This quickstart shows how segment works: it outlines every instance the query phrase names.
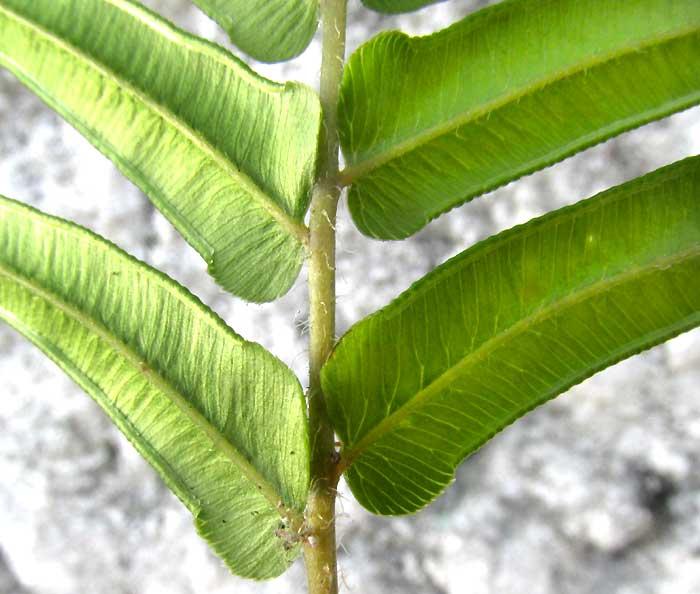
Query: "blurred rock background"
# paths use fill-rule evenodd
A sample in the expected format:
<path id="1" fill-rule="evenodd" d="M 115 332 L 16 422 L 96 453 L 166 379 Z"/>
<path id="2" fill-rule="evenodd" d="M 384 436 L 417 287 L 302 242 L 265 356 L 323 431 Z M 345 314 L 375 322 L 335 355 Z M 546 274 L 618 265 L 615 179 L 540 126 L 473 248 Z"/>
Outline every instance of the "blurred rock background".
<path id="1" fill-rule="evenodd" d="M 700 334 L 697 330 L 603 372 L 509 428 L 460 467 L 454 485 L 434 504 L 416 516 L 394 519 L 374 517 L 361 509 L 346 490 L 339 503 L 340 561 L 344 591 L 372 594 L 698 594 L 700 587 Z M 233 578 L 196 535 L 188 513 L 88 398 L 22 337 L 0 324 L 0 594 L 135 594 L 302 593 L 306 581 L 300 563 L 276 581 L 258 584 Z M 203 263 L 135 187 L 73 130 L 4 72 L 0 76 L 0 192 L 89 227 L 188 286 L 245 337 L 263 344 L 305 377 L 307 307 L 303 278 L 285 299 L 265 306 L 250 305 L 229 297 L 208 280 Z M 627 134 L 453 211 L 404 243 L 378 243 L 358 235 L 341 207 L 339 227 L 339 331 L 381 306 L 442 261 L 492 233 L 700 151 L 700 109 L 694 109 Z M 382 29 L 399 28 L 415 33 L 435 31 L 487 2 L 456 0 L 400 17 L 383 17 L 363 9 L 358 0 L 351 0 L 349 50 Z M 184 0 L 150 0 L 147 4 L 184 27 L 226 45 L 225 34 Z M 289 64 L 255 67 L 277 80 L 294 78 L 316 86 L 321 53 L 318 38 L 303 56 Z"/>

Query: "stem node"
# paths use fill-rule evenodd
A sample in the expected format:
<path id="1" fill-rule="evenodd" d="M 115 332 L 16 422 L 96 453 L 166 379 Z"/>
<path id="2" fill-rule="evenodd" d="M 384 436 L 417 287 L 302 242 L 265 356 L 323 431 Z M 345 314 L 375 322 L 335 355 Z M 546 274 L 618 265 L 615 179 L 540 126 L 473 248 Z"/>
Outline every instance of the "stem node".
<path id="1" fill-rule="evenodd" d="M 321 382 L 321 369 L 332 351 L 335 339 L 335 221 L 340 188 L 337 183 L 339 146 L 336 109 L 345 53 L 346 0 L 321 0 L 321 16 L 323 32 L 323 45 L 320 90 L 320 100 L 323 111 L 323 123 L 319 167 L 310 207 L 309 238 L 310 358 L 308 404 L 311 441 L 311 483 L 306 511 L 304 553 L 308 584 L 310 594 L 338 594 L 335 525 L 335 497 L 339 476 L 333 429 L 328 418 Z"/>

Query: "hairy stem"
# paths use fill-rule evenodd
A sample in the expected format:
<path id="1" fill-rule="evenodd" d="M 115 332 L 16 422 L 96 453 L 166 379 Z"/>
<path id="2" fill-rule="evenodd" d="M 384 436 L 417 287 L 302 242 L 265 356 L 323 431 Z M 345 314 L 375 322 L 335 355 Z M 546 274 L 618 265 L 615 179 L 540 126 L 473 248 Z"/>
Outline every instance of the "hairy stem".
<path id="1" fill-rule="evenodd" d="M 346 0 L 321 0 L 323 44 L 320 89 L 320 99 L 323 110 L 323 128 L 318 176 L 311 203 L 309 228 L 310 238 L 309 288 L 310 302 L 310 348 L 309 415 L 312 454 L 311 461 L 311 486 L 306 512 L 306 537 L 304 547 L 304 556 L 310 594 L 338 594 L 335 525 L 335 498 L 338 475 L 337 455 L 334 443 L 334 432 L 328 419 L 325 400 L 320 382 L 320 372 L 334 345 L 335 332 L 335 222 L 340 188 L 337 183 L 339 147 L 336 108 L 345 54 Z"/>

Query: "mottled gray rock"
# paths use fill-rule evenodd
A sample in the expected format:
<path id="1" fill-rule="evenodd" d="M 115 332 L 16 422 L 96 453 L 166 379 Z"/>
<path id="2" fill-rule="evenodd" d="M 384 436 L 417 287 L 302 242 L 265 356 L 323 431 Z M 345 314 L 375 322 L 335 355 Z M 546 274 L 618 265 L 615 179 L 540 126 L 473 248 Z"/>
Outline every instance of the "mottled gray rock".
<path id="1" fill-rule="evenodd" d="M 398 592 L 464 594 L 696 594 L 700 589 L 700 335 L 695 331 L 594 377 L 514 425 L 461 466 L 453 486 L 430 508 L 410 518 L 377 518 L 363 511 L 344 489 L 339 504 L 340 564 L 347 591 L 374 594 Z M 27 342 L 2 325 L 0 341 L 0 594 L 215 594 L 233 591 L 283 594 L 303 591 L 305 578 L 300 563 L 278 580 L 258 585 L 231 577 L 196 535 L 188 513 L 106 419 L 97 407 Z M 258 307 L 228 297 L 207 278 L 204 264 L 139 192 L 75 132 L 4 73 L 0 77 L 0 192 L 84 224 L 184 283 L 247 338 L 260 342 L 305 376 L 307 306 L 303 281 L 277 303 Z M 342 206 L 339 223 L 339 330 L 381 306 L 443 260 L 492 233 L 700 150 L 700 110 L 695 109 L 620 137 L 445 215 L 406 243 L 372 242 L 356 232 Z M 349 43 L 353 47 L 382 28 L 397 27 L 423 34 L 486 2 L 448 2 L 400 19 L 369 13 L 353 2 Z M 224 34 L 182 0 L 151 0 L 148 4 L 194 32 L 227 44 Z M 276 79 L 295 78 L 316 85 L 320 50 L 317 38 L 304 56 L 286 65 L 255 66 Z"/>

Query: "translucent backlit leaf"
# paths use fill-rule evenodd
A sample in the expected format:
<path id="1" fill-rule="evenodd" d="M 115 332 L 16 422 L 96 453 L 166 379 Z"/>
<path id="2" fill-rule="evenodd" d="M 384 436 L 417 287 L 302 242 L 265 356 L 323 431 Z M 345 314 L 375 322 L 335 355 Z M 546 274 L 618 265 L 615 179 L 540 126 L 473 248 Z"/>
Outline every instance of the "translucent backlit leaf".
<path id="1" fill-rule="evenodd" d="M 183 32 L 130 0 L 0 0 L 0 65 L 5 66 L 83 134 L 141 188 L 207 262 L 211 274 L 226 289 L 250 301 L 269 301 L 288 291 L 298 274 L 304 258 L 306 231 L 303 221 L 315 172 L 320 116 L 319 100 L 312 90 L 298 83 L 276 84 L 260 77 L 222 48 Z"/>
<path id="2" fill-rule="evenodd" d="M 183 287 L 85 229 L 0 196 L 0 317 L 32 341 L 92 396 L 189 509 L 198 530 L 235 574 L 260 579 L 273 577 L 282 573 L 299 553 L 276 535 L 282 522 L 292 531 L 301 525 L 309 480 L 308 432 L 304 398 L 299 383 L 289 369 L 260 346 L 243 340 Z"/>
<path id="3" fill-rule="evenodd" d="M 225 29 L 233 43 L 255 59 L 265 62 L 278 62 L 288 60 L 300 54 L 309 44 L 318 26 L 319 14 L 319 0 L 193 0 L 203 11 L 216 21 Z"/>

